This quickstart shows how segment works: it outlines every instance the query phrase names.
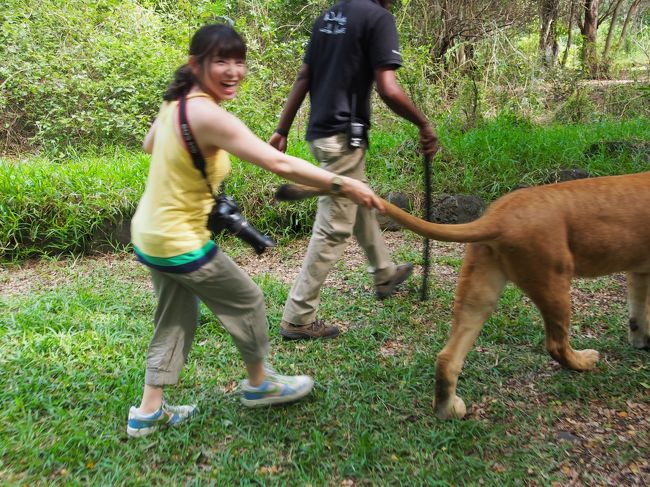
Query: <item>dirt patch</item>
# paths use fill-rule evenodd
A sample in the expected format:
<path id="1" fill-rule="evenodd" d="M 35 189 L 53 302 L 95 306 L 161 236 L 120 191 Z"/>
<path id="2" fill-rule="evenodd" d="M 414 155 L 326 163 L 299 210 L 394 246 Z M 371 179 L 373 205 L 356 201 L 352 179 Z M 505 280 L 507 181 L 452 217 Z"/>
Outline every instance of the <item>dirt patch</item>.
<path id="1" fill-rule="evenodd" d="M 91 275 L 97 272 L 113 272 L 148 282 L 148 278 L 145 268 L 135 260 L 131 253 L 107 254 L 50 261 L 31 260 L 23 263 L 0 266 L 0 296 L 11 296 L 43 290 L 49 290 L 63 286 L 72 279 Z M 299 271 L 306 252 L 308 239 L 299 239 L 286 246 L 266 252 L 259 257 L 247 249 L 243 254 L 233 259 L 251 276 L 269 275 L 283 283 L 289 285 L 293 282 Z M 397 232 L 387 232 L 384 237 L 388 248 L 391 253 L 414 249 L 421 251 L 421 239 L 405 233 Z M 367 265 L 364 253 L 356 242 L 352 241 L 346 250 L 340 263 L 346 269 L 362 269 Z M 439 257 L 462 257 L 463 244 L 432 242 L 430 247 L 432 259 Z M 449 266 L 434 263 L 431 267 L 432 283 L 437 280 L 454 281 L 457 275 L 456 270 Z M 350 284 L 345 277 L 345 273 L 335 269 L 328 276 L 325 285 L 344 290 L 350 289 Z M 421 273 L 421 268 L 417 267 L 416 274 Z"/>
<path id="2" fill-rule="evenodd" d="M 504 390 L 526 390 L 526 401 L 514 401 L 499 397 L 484 396 L 468 410 L 468 417 L 479 421 L 494 422 L 493 405 L 507 403 L 509 409 L 530 412 L 531 421 L 537 421 L 537 428 L 531 443 L 563 446 L 565 453 L 557 461 L 557 471 L 564 479 L 561 483 L 553 482 L 552 487 L 595 485 L 601 486 L 640 486 L 650 485 L 650 458 L 647 453 L 650 442 L 650 404 L 645 400 L 628 400 L 616 410 L 600 400 L 583 403 L 560 404 L 549 400 L 547 395 L 537 390 L 536 383 L 540 378 L 557 372 L 559 368 L 554 366 L 543 372 L 506 381 L 503 385 Z M 535 418 L 537 411 L 551 407 L 555 418 L 550 425 L 540 417 Z M 623 457 L 618 454 L 618 447 L 623 444 L 626 452 L 636 452 Z M 521 434 L 512 430 L 509 434 Z"/>
<path id="3" fill-rule="evenodd" d="M 299 272 L 307 250 L 308 239 L 300 239 L 281 249 L 263 254 L 259 257 L 251 253 L 233 259 L 252 276 L 268 274 L 285 284 L 291 284 Z M 422 240 L 399 232 L 386 232 L 383 237 L 390 252 L 394 254 L 399 251 L 416 249 L 421 252 L 421 244 Z M 351 241 L 345 251 L 341 261 L 346 269 L 354 269 L 363 268 L 368 265 L 363 250 L 355 241 Z M 464 249 L 462 244 L 439 242 L 432 242 L 430 248 L 432 258 L 439 257 L 461 257 Z M 456 278 L 457 272 L 451 267 L 440 264 L 432 264 L 431 269 L 431 275 L 437 278 L 448 280 Z M 335 268 L 328 276 L 324 285 L 346 290 L 349 285 L 345 279 L 344 273 L 340 272 Z M 416 268 L 416 274 L 421 273 L 421 268 Z"/>
<path id="4" fill-rule="evenodd" d="M 539 424 L 533 443 L 540 445 L 545 444 L 562 446 L 565 450 L 564 458 L 558 458 L 557 471 L 564 479 L 561 483 L 553 482 L 553 487 L 594 485 L 605 486 L 643 486 L 650 485 L 650 459 L 648 455 L 648 447 L 650 440 L 650 405 L 646 402 L 628 400 L 623 408 L 613 409 L 601 402 L 593 402 L 578 410 L 574 405 L 554 405 L 557 418 L 550 426 L 539 419 Z M 536 395 L 532 384 L 524 385 L 520 383 L 516 387 L 524 387 L 527 391 L 528 399 L 524 402 L 509 405 L 519 410 L 531 412 L 533 418 L 534 412 L 547 404 L 543 396 Z M 503 401 L 492 397 L 483 397 L 479 403 L 472 406 L 468 417 L 487 422 L 492 421 L 490 412 L 492 404 Z M 617 445 L 626 444 L 626 451 L 638 453 L 623 457 L 617 454 Z M 515 430 L 511 434 L 518 434 Z M 507 387 L 513 387 L 510 383 Z"/>
<path id="5" fill-rule="evenodd" d="M 131 280 L 140 280 L 144 286 L 149 286 L 148 276 L 142 265 L 137 262 L 132 254 L 125 253 L 117 254 L 107 254 L 49 261 L 30 260 L 19 264 L 4 265 L 0 266 L 0 296 L 12 296 L 56 289 L 66 286 L 70 281 L 81 278 L 90 277 L 98 273 L 122 275 Z"/>
<path id="6" fill-rule="evenodd" d="M 11 296 L 55 289 L 78 277 L 90 276 L 98 272 L 112 272 L 141 280 L 144 285 L 149 285 L 148 274 L 143 266 L 136 262 L 131 253 L 107 254 L 54 261 L 33 260 L 18 264 L 0 266 L 0 296 Z M 257 257 L 253 252 L 246 251 L 233 259 L 251 276 L 267 275 L 289 286 L 297 276 L 306 252 L 308 239 L 301 239 Z M 603 278 L 608 282 L 594 290 L 587 285 L 588 280 L 577 280 L 571 292 L 574 309 L 586 314 L 605 311 L 612 305 L 622 306 L 625 302 L 625 278 L 623 273 Z M 430 278 L 432 283 L 456 284 L 458 269 L 435 259 L 448 258 L 462 258 L 464 248 L 463 244 L 432 241 L 430 247 L 432 260 Z M 345 251 L 338 268 L 334 268 L 327 278 L 325 285 L 346 292 L 353 288 L 343 270 L 356 269 L 365 269 L 367 262 L 362 249 L 353 240 Z M 389 251 L 395 255 L 406 250 L 421 252 L 422 238 L 400 232 L 387 232 L 384 237 Z M 421 266 L 416 266 L 415 275 L 420 277 L 422 270 Z"/>
<path id="7" fill-rule="evenodd" d="M 560 416 L 546 436 L 549 441 L 562 441 L 570 444 L 571 456 L 560 464 L 560 470 L 567 478 L 565 485 L 573 486 L 589 484 L 595 479 L 602 479 L 604 485 L 619 486 L 623 485 L 632 486 L 650 485 L 650 461 L 648 448 L 650 425 L 650 404 L 628 400 L 623 408 L 615 410 L 598 403 L 590 404 L 587 409 L 579 412 L 572 408 L 564 406 L 557 410 Z M 621 459 L 616 453 L 616 445 L 622 443 L 633 446 L 639 455 Z M 602 459 L 610 459 L 605 464 Z"/>

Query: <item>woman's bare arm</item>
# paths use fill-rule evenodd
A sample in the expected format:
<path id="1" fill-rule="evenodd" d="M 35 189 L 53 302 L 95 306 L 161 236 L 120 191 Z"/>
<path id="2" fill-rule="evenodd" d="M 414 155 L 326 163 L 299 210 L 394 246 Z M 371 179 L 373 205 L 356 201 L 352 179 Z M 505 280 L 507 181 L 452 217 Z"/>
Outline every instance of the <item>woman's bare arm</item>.
<path id="1" fill-rule="evenodd" d="M 247 126 L 236 117 L 220 107 L 202 100 L 196 100 L 191 112 L 188 116 L 199 145 L 217 147 L 221 148 L 241 159 L 253 163 L 282 177 L 298 183 L 325 189 L 331 189 L 334 174 L 319 168 L 301 159 L 287 155 L 277 150 L 254 135 Z M 384 210 L 381 201 L 365 183 L 348 177 L 341 177 L 343 184 L 341 193 L 357 203 L 365 206 Z"/>
<path id="2" fill-rule="evenodd" d="M 145 152 L 150 154 L 152 153 L 155 136 L 156 128 L 157 128 L 158 118 L 156 118 L 152 124 L 148 132 L 143 141 L 143 148 Z"/>

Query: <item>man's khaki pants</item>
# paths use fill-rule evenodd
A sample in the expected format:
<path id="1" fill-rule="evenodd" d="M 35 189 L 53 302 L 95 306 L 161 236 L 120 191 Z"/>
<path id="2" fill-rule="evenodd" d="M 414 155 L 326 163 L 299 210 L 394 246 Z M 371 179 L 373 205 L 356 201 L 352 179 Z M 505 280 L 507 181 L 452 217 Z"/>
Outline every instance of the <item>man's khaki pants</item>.
<path id="1" fill-rule="evenodd" d="M 369 272 L 373 274 L 375 284 L 383 283 L 390 279 L 396 271 L 385 244 L 374 211 L 357 205 L 345 197 L 336 197 L 324 196 L 319 198 L 316 217 L 306 256 L 299 274 L 292 287 L 284 308 L 283 320 L 296 325 L 306 325 L 316 320 L 316 311 L 320 301 L 320 289 L 333 265 L 339 260 L 347 246 L 350 236 L 354 235 L 365 253 L 369 263 Z M 365 147 L 354 150 L 349 149 L 346 133 L 315 140 L 309 144 L 311 151 L 323 169 L 366 182 L 365 173 Z"/>
<path id="2" fill-rule="evenodd" d="M 245 363 L 254 363 L 264 360 L 269 351 L 267 322 L 263 293 L 250 277 L 219 249 L 217 254 L 207 263 L 197 270 L 187 273 L 165 273 L 150 268 L 154 288 L 158 298 L 158 304 L 155 314 L 155 330 L 149 346 L 145 379 L 146 385 L 161 386 L 176 383 L 190 350 L 197 326 L 200 300 L 216 315 L 232 337 Z"/>

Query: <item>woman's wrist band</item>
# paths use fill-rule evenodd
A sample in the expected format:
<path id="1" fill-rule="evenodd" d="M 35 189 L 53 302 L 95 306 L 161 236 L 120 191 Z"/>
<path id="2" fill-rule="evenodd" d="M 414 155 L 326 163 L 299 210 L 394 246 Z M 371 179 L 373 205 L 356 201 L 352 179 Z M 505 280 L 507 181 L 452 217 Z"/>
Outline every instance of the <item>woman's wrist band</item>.
<path id="1" fill-rule="evenodd" d="M 274 132 L 284 137 L 288 137 L 288 130 L 283 129 L 278 127 L 278 128 L 275 129 Z"/>

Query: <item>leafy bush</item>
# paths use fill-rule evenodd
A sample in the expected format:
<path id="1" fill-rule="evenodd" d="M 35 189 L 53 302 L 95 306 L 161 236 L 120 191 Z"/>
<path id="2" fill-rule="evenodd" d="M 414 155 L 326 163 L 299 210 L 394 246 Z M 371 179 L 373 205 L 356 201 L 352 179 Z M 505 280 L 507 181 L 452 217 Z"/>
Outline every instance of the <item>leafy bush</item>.
<path id="1" fill-rule="evenodd" d="M 39 157 L 23 162 L 0 161 L 0 258 L 19 259 L 31 256 L 88 251 L 93 243 L 112 242 L 108 228 L 131 218 L 143 189 L 149 157 L 139 152 L 117 150 L 103 155 L 70 153 L 63 164 Z M 434 162 L 433 179 L 435 193 L 454 193 L 477 194 L 490 201 L 521 184 L 541 184 L 556 171 L 563 168 L 583 168 L 593 176 L 637 172 L 649 169 L 648 145 L 637 142 L 650 140 L 650 123 L 647 118 L 620 123 L 604 122 L 588 125 L 538 127 L 506 110 L 495 119 L 469 131 L 452 131 L 443 126 L 439 130 L 443 149 Z M 260 230 L 280 240 L 309 232 L 315 211 L 316 199 L 295 203 L 280 203 L 273 201 L 273 191 L 283 180 L 251 164 L 233 159 L 233 173 L 226 181 L 226 191 L 240 203 L 244 215 Z M 386 130 L 373 130 L 367 161 L 368 180 L 377 193 L 384 196 L 393 191 L 400 191 L 412 196 L 418 206 L 422 192 L 423 162 L 417 151 L 417 130 L 405 122 L 394 120 Z M 291 154 L 310 159 L 306 143 L 296 140 L 291 146 Z M 608 141 L 617 141 L 615 151 L 593 150 Z"/>
<path id="2" fill-rule="evenodd" d="M 81 143 L 86 147 L 120 144 L 132 145 L 140 140 L 160 103 L 161 95 L 175 65 L 180 63 L 182 57 L 177 33 L 169 31 L 158 16 L 134 2 L 109 1 L 95 2 L 72 0 L 63 4 L 56 0 L 23 1 L 9 0 L 8 8 L 3 9 L 1 48 L 0 53 L 4 60 L 0 73 L 4 80 L 0 107 L 9 109 L 0 116 L 7 132 L 18 137 L 30 138 L 33 145 L 55 149 Z"/>
<path id="3" fill-rule="evenodd" d="M 22 163 L 0 162 L 0 253 L 11 258 L 87 250 L 92 239 L 105 238 L 103 225 L 130 217 L 143 188 L 148 158 L 136 150 L 160 103 L 163 92 L 174 70 L 185 60 L 188 39 L 199 25 L 228 17 L 249 43 L 249 74 L 236 100 L 226 106 L 263 139 L 272 133 L 300 63 L 314 18 L 330 1 L 252 0 L 216 2 L 209 0 L 112 0 L 28 1 L 5 0 L 0 11 L 0 152 L 13 154 L 42 149 L 41 155 Z M 434 164 L 434 183 L 436 192 L 477 193 L 491 200 L 517 185 L 541 183 L 553 168 L 581 166 L 596 175 L 646 170 L 646 159 L 628 151 L 611 156 L 585 157 L 584 150 L 595 143 L 617 139 L 649 139 L 648 116 L 650 101 L 646 88 L 625 87 L 601 93 L 582 86 L 575 72 L 562 70 L 541 71 L 536 63 L 536 41 L 528 32 L 501 30 L 472 47 L 472 61 L 453 70 L 431 65 L 431 42 L 409 42 L 420 37 L 399 14 L 404 65 L 397 73 L 403 88 L 438 129 L 443 149 Z M 369 180 L 382 196 L 397 190 L 418 196 L 423 165 L 417 151 L 417 129 L 393 114 L 375 97 L 371 145 L 367 163 Z M 310 229 L 315 200 L 288 205 L 272 203 L 272 193 L 280 179 L 246 163 L 246 170 L 236 170 L 228 182 L 229 191 L 240 201 L 247 217 L 263 231 L 280 238 Z M 299 112 L 290 135 L 290 151 L 304 158 L 310 158 L 303 136 L 308 102 Z M 549 113 L 558 121 L 575 125 L 539 127 L 531 123 Z M 418 8 L 415 2 L 405 2 L 397 12 Z M 128 149 L 109 152 L 115 146 Z"/>
<path id="4" fill-rule="evenodd" d="M 53 255 L 87 250 L 94 239 L 99 238 L 106 240 L 108 236 L 102 231 L 107 224 L 116 223 L 132 215 L 142 192 L 148 166 L 148 158 L 141 154 L 132 154 L 121 150 L 109 156 L 82 155 L 70 158 L 63 164 L 54 163 L 44 158 L 37 158 L 24 162 L 0 161 L 0 251 L 0 257 L 13 258 L 23 258 L 35 255 Z"/>
<path id="5" fill-rule="evenodd" d="M 230 18 L 249 44 L 249 75 L 237 99 L 227 106 L 263 138 L 268 137 L 275 125 L 302 58 L 313 20 L 330 1 L 252 0 L 216 2 L 209 0 L 115 0 L 27 1 L 5 0 L 0 11 L 0 54 L 4 60 L 0 68 L 0 152 L 13 154 L 45 148 L 50 155 L 63 158 L 68 146 L 88 148 L 121 145 L 137 148 L 161 101 L 161 95 L 174 70 L 185 60 L 188 40 L 199 25 Z M 397 73 L 407 93 L 430 119 L 440 119 L 466 130 L 506 108 L 520 117 L 535 119 L 557 101 L 547 95 L 557 76 L 555 71 L 541 71 L 537 63 L 536 37 L 528 31 L 501 29 L 466 49 L 473 54 L 471 60 L 456 68 L 432 64 L 431 53 L 433 38 L 417 15 L 427 2 L 407 2 L 395 8 L 405 65 Z M 633 117 L 648 110 L 647 98 L 626 106 L 600 98 L 605 107 L 597 111 L 614 118 Z M 383 103 L 375 103 L 377 125 L 393 120 Z M 590 108 L 578 106 L 572 99 L 559 118 L 575 118 L 573 107 L 590 114 Z M 633 56 L 646 45 L 643 32 L 637 35 L 640 43 Z M 296 124 L 301 133 L 305 114 L 302 110 Z M 433 14 L 421 11 L 423 21 Z M 567 96 L 574 92 L 574 86 L 564 92 Z M 565 77 L 572 78 L 573 72 L 567 69 Z"/>

